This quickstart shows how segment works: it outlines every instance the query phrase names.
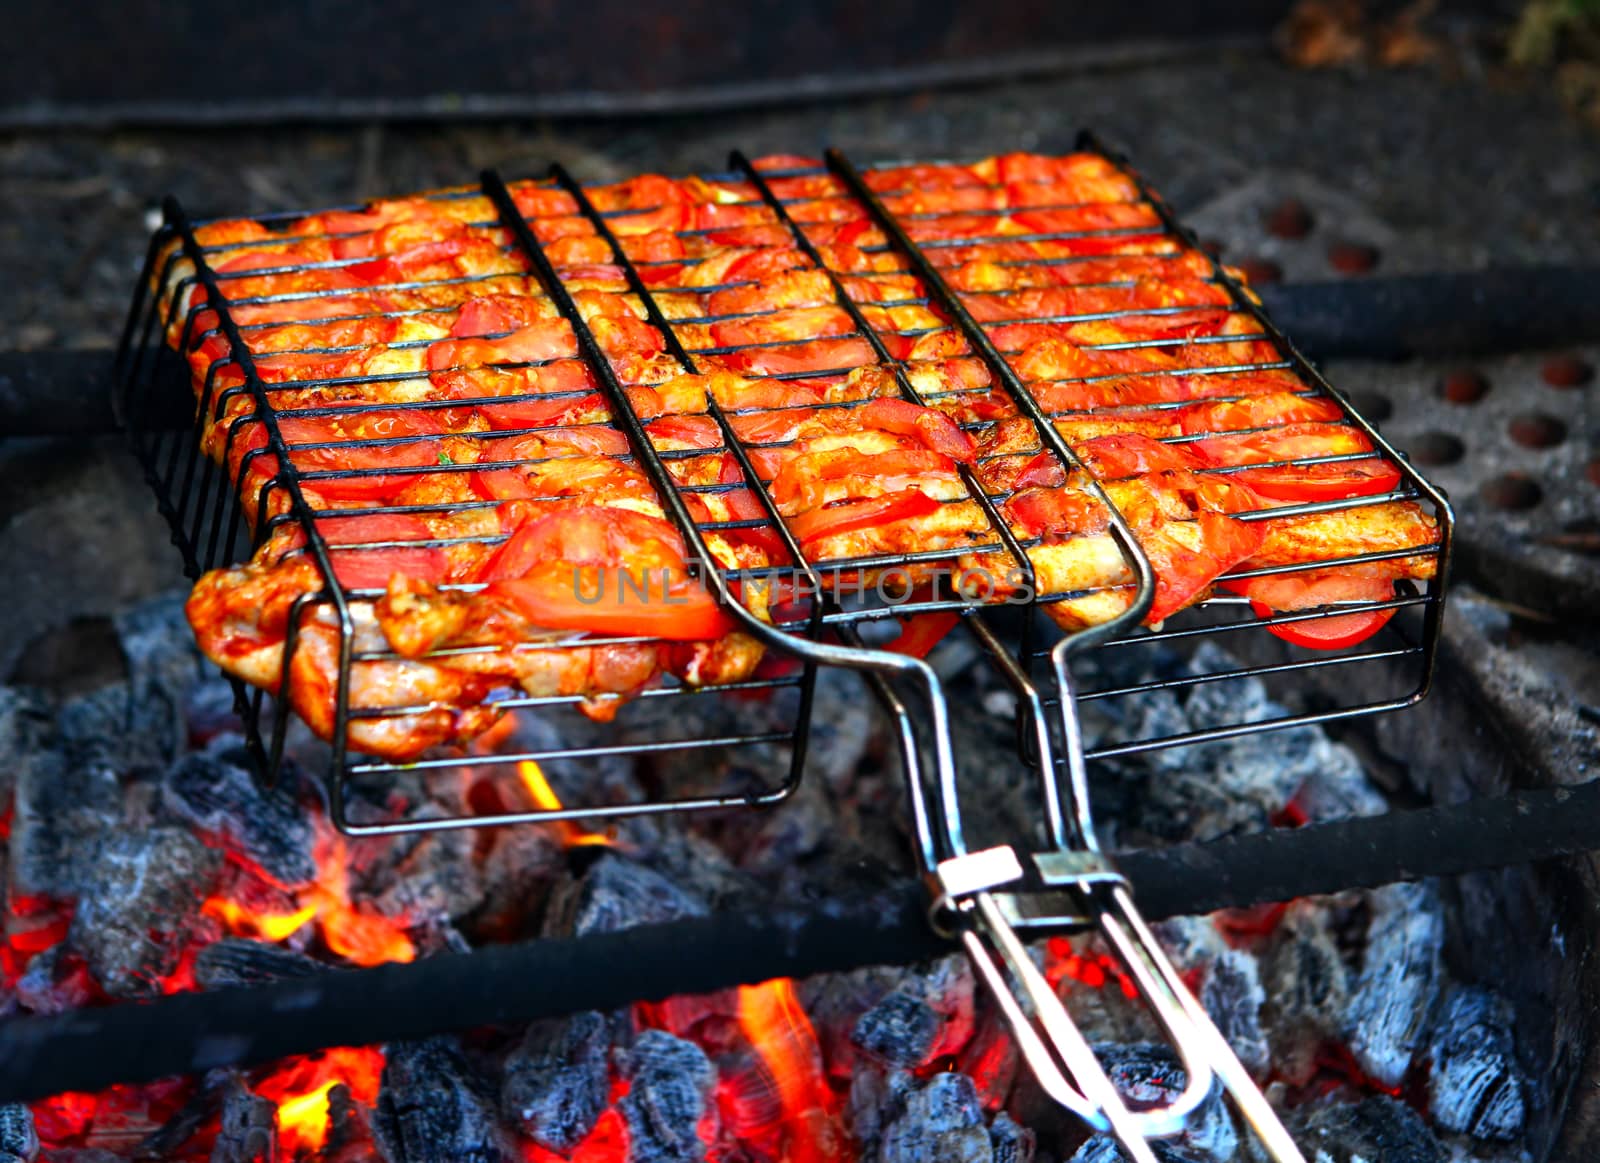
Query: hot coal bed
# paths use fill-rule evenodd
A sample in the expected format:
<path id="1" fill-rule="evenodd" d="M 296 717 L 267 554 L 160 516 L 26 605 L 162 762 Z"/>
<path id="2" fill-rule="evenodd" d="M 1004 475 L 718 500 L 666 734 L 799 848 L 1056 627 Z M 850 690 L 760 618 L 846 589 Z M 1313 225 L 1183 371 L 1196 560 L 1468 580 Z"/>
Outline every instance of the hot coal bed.
<path id="1" fill-rule="evenodd" d="M 291 738 L 288 776 L 267 790 L 249 774 L 228 685 L 199 665 L 177 596 L 128 609 L 94 642 L 126 675 L 72 695 L 14 686 L 0 690 L 0 769 L 6 780 L 9 905 L 0 970 L 8 1015 L 52 1014 L 189 990 L 222 990 L 538 937 L 594 934 L 712 914 L 727 905 L 857 896 L 908 876 L 907 808 L 885 724 L 851 674 L 819 677 L 811 773 L 791 801 L 772 811 L 619 821 L 603 833 L 575 823 L 350 839 L 331 828 L 314 779 L 326 756 L 308 734 Z M 1121 1157 L 1039 1091 L 966 959 L 955 954 L 912 966 L 818 975 L 444 1036 L 341 1049 L 3 1108 L 0 1159 L 112 1163 L 116 1160 L 665 1161 L 684 1160 L 1095 1161 Z M 1445 965 L 1462 934 L 1439 886 L 1410 883 L 1162 922 L 1161 941 L 1313 1159 L 1335 1163 L 1529 1160 L 1527 1131 L 1550 1120 L 1551 1063 L 1531 1058 L 1510 997 Z M 1313 726 L 1096 764 L 1095 805 L 1106 841 L 1117 847 L 1159 845 L 1388 810 L 1357 751 Z M 647 798 L 653 789 L 763 785 L 788 768 L 782 744 L 766 748 L 390 775 L 352 787 L 354 821 Z M 1104 950 L 1084 939 L 1050 938 L 1032 951 L 1131 1103 L 1155 1105 L 1182 1090 L 1182 1071 Z M 1039 824 L 1015 756 L 1014 700 L 960 636 L 933 655 L 951 688 L 963 769 L 986 774 L 986 794 L 974 798 L 974 832 L 1031 836 Z M 1253 678 L 1152 693 L 1086 714 L 1089 747 L 1206 725 L 1222 715 L 1282 713 Z M 1172 1163 L 1252 1159 L 1247 1136 L 1216 1094 L 1157 1155 Z M 604 729 L 580 719 L 522 714 L 496 748 L 577 746 L 607 730 L 647 739 L 655 711 L 646 699 Z M 704 734 L 786 712 L 770 699 L 673 700 L 670 713 L 704 715 Z M 1172 655 L 1108 677 L 1123 683 L 1217 667 L 1218 659 Z"/>

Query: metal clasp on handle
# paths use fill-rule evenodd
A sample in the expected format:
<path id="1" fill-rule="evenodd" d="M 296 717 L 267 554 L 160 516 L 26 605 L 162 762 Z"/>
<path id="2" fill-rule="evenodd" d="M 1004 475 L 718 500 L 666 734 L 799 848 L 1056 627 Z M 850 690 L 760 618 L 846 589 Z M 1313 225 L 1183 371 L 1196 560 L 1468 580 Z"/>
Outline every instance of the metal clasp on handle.
<path id="1" fill-rule="evenodd" d="M 1198 1001 L 1193 997 L 1134 905 L 1128 884 L 1097 845 L 1088 805 L 1088 787 L 1064 639 L 1054 654 L 1061 698 L 1059 719 L 1047 720 L 1038 690 L 977 619 L 973 632 L 996 658 L 1032 724 L 1033 764 L 1043 784 L 1052 847 L 1030 854 L 1008 845 L 969 852 L 962 843 L 953 769 L 945 771 L 936 797 L 914 801 L 919 812 L 937 812 L 950 840 L 948 858 L 927 862 L 932 918 L 935 928 L 958 938 L 1015 1036 L 1022 1057 L 1046 1094 L 1098 1131 L 1112 1134 L 1135 1163 L 1158 1163 L 1150 1141 L 1176 1135 L 1219 1081 L 1275 1163 L 1304 1163 L 1304 1158 L 1263 1095 Z M 1134 1110 L 1124 1101 L 1084 1035 L 1029 952 L 1022 935 L 1070 930 L 1095 930 L 1123 968 L 1183 1066 L 1186 1086 L 1173 1100 L 1155 1108 Z"/>

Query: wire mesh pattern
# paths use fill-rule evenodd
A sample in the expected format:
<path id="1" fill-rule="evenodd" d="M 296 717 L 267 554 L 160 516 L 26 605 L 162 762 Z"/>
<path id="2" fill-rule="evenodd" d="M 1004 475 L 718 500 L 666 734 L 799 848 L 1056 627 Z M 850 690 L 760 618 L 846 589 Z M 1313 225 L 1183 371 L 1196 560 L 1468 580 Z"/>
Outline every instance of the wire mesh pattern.
<path id="1" fill-rule="evenodd" d="M 443 698 L 363 700 L 363 668 L 409 663 L 371 632 L 369 606 L 383 597 L 383 569 L 505 546 L 505 495 L 478 485 L 495 475 L 561 473 L 582 457 L 574 433 L 633 471 L 639 489 L 687 538 L 689 566 L 725 605 L 747 608 L 737 627 L 779 654 L 797 643 L 858 642 L 857 625 L 914 615 L 958 617 L 1001 601 L 1056 613 L 1111 595 L 1113 615 L 1086 624 L 1058 616 L 1079 648 L 1135 653 L 1214 636 L 1229 643 L 1351 613 L 1420 609 L 1420 627 L 1398 619 L 1374 642 L 1204 673 L 1087 685 L 1077 697 L 1091 702 L 1239 677 L 1349 667 L 1356 699 L 1336 709 L 1101 745 L 1091 759 L 1405 705 L 1426 692 L 1441 609 L 1440 580 L 1406 581 L 1397 597 L 1264 614 L 1222 589 L 1154 629 L 1138 626 L 1150 583 L 1134 531 L 1077 453 L 1100 435 L 1141 427 L 1172 449 L 1262 430 L 1245 424 L 1182 432 L 1175 419 L 1192 405 L 1249 402 L 1251 376 L 1286 376 L 1296 397 L 1326 402 L 1365 442 L 1353 452 L 1249 462 L 1252 470 L 1386 459 L 1400 470 L 1394 486 L 1379 494 L 1285 503 L 1229 517 L 1267 523 L 1418 504 L 1439 533 L 1410 545 L 1232 570 L 1223 582 L 1447 555 L 1450 517 L 1442 499 L 1303 360 L 1227 270 L 1203 252 L 1155 194 L 1118 158 L 1110 197 L 1064 200 L 1049 185 L 962 178 L 932 210 L 918 184 L 940 167 L 855 168 L 847 159 L 758 165 L 736 153 L 727 172 L 694 179 L 714 193 L 694 215 L 648 188 L 585 188 L 558 167 L 547 181 L 509 184 L 488 173 L 479 185 L 410 199 L 449 226 L 448 245 L 407 236 L 399 219 L 356 208 L 235 223 L 194 223 L 171 201 L 123 336 L 120 406 L 192 576 L 219 567 L 277 536 L 317 571 L 287 620 L 283 658 L 294 659 L 309 635 L 332 629 L 334 780 L 382 773 L 389 761 L 347 750 L 349 735 L 438 713 Z M 920 545 L 838 550 L 799 538 L 775 491 L 774 469 L 805 423 L 838 432 L 879 423 L 890 400 L 948 415 L 978 450 L 939 475 L 937 516 L 910 524 Z M 702 697 L 707 690 L 798 691 L 793 718 L 769 731 L 557 750 L 432 755 L 412 762 L 443 766 L 792 741 L 791 778 L 763 793 L 592 809 L 600 814 L 768 802 L 788 794 L 801 773 L 815 655 L 787 672 L 772 666 L 702 685 L 668 676 L 640 701 Z M 1101 508 L 1122 572 L 1085 590 L 1037 569 L 1047 540 L 1016 518 L 1016 464 L 1038 457 Z M 443 649 L 427 658 L 510 652 L 540 661 L 562 652 L 664 647 L 648 635 L 587 635 Z M 675 377 L 729 375 L 777 391 L 743 407 L 739 394 L 676 411 L 660 390 Z M 200 399 L 196 428 L 170 433 L 143 421 L 187 372 Z M 288 664 L 255 746 L 269 771 L 280 763 L 291 698 Z M 1011 650 L 1030 679 L 1050 679 L 1050 640 L 1028 616 Z M 495 693 L 496 710 L 593 706 L 590 693 Z M 1039 343 L 1070 336 L 1080 374 L 1039 375 Z M 461 327 L 467 303 L 515 299 L 522 314 Z M 800 308 L 761 299 L 773 272 L 811 288 Z M 1161 305 L 1144 296 L 1143 274 L 1180 280 L 1188 298 Z M 545 320 L 562 338 L 508 349 L 526 324 Z M 657 338 L 630 360 L 618 325 L 640 325 Z M 486 822 L 585 815 L 577 808 L 501 815 Z M 484 688 L 468 685 L 449 714 L 470 715 Z M 1415 679 L 1394 692 L 1376 687 L 1407 662 Z M 953 581 L 975 565 L 990 582 L 985 593 Z M 841 602 L 843 582 L 891 600 Z M 240 686 L 254 729 L 266 702 Z"/>

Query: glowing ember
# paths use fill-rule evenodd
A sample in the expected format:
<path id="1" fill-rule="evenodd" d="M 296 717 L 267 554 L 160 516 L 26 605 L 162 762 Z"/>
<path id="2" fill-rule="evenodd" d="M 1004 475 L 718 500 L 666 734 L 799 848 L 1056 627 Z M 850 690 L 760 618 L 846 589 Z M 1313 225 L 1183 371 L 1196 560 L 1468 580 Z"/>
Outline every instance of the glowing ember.
<path id="1" fill-rule="evenodd" d="M 791 1163 L 822 1163 L 847 1157 L 847 1143 L 837 1123 L 835 1097 L 827 1084 L 815 1033 L 788 979 L 778 979 L 754 986 L 741 986 L 738 991 L 738 1014 L 740 1027 L 761 1059 L 779 1092 L 785 1136 L 783 1157 Z"/>
<path id="2" fill-rule="evenodd" d="M 294 1152 L 304 1149 L 315 1151 L 320 1149 L 325 1141 L 329 1125 L 328 1094 L 338 1082 L 330 1080 L 309 1093 L 283 1101 L 279 1104 L 277 1113 L 280 1141 L 289 1151 Z"/>
<path id="3" fill-rule="evenodd" d="M 350 903 L 344 839 L 330 827 L 320 826 L 314 855 L 318 875 L 313 885 L 294 891 L 299 908 L 291 913 L 261 913 L 222 896 L 206 900 L 201 911 L 221 922 L 230 934 L 273 942 L 284 940 L 314 919 L 328 949 L 356 965 L 366 966 L 415 960 L 416 950 L 402 922 L 356 908 Z"/>
<path id="4" fill-rule="evenodd" d="M 255 1087 L 257 1093 L 276 1103 L 280 1150 L 284 1158 L 293 1158 L 302 1151 L 313 1152 L 320 1150 L 326 1140 L 330 1124 L 328 1094 L 340 1082 L 347 1086 L 355 1100 L 367 1106 L 375 1105 L 384 1063 L 382 1051 L 371 1048 L 336 1048 L 320 1054 L 298 1058 L 277 1069 Z"/>
<path id="5" fill-rule="evenodd" d="M 316 905 L 310 905 L 288 914 L 257 913 L 231 900 L 213 897 L 204 903 L 202 912 L 217 919 L 234 935 L 274 942 L 285 940 L 318 915 Z"/>
<path id="6" fill-rule="evenodd" d="M 519 777 L 533 802 L 540 810 L 555 811 L 563 809 L 563 804 L 549 783 L 539 764 L 529 759 L 518 763 Z M 588 846 L 608 846 L 612 843 L 607 836 L 589 831 L 570 821 L 558 821 L 555 825 L 565 847 Z"/>

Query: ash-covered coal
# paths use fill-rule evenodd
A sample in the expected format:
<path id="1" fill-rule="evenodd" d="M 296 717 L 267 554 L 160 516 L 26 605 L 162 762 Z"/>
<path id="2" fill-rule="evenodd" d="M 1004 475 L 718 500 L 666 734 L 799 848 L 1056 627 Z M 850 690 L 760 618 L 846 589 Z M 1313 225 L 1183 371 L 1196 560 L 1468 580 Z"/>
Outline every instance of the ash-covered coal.
<path id="1" fill-rule="evenodd" d="M 313 834 L 308 813 L 283 787 L 264 788 L 246 767 L 248 761 L 242 752 L 242 741 L 221 737 L 205 752 L 187 755 L 172 765 L 162 782 L 162 802 L 173 815 L 201 831 L 222 837 L 286 888 L 307 884 L 315 878 L 316 868 L 312 855 Z"/>
<path id="2" fill-rule="evenodd" d="M 40 1145 L 31 1111 L 22 1104 L 0 1104 L 0 1163 L 32 1163 L 38 1157 Z"/>
<path id="3" fill-rule="evenodd" d="M 172 974 L 196 927 L 195 902 L 204 899 L 221 866 L 221 855 L 187 832 L 173 827 L 157 827 L 138 832 L 119 832 L 100 844 L 91 858 L 68 937 L 69 947 L 83 956 L 97 982 L 113 997 L 149 997 L 161 992 L 161 980 Z"/>
<path id="4" fill-rule="evenodd" d="M 1351 1002 L 1346 1014 L 1348 1042 L 1362 1068 L 1386 1087 L 1399 1087 L 1423 1043 L 1432 1009 L 1442 983 L 1441 955 L 1444 938 L 1443 914 L 1433 892 L 1425 885 L 1404 884 L 1383 887 L 1372 894 L 1373 912 L 1362 966 L 1353 984 Z"/>
<path id="5" fill-rule="evenodd" d="M 622 1075 L 632 1084 L 618 1105 L 628 1125 L 631 1158 L 637 1163 L 689 1163 L 705 1158 L 705 1143 L 698 1133 L 717 1074 L 700 1046 L 659 1030 L 647 1030 L 617 1059 Z"/>
<path id="6" fill-rule="evenodd" d="M 564 1020 L 535 1023 L 529 1027 L 519 1048 L 506 1060 L 501 1095 L 502 1108 L 530 1139 L 553 1151 L 569 1151 L 589 1134 L 606 1105 L 610 1086 L 609 1062 L 610 1030 L 601 1014 L 588 1012 Z"/>
<path id="7" fill-rule="evenodd" d="M 1370 1163 L 1379 1159 L 1386 1163 L 1446 1163 L 1449 1154 L 1414 1109 L 1388 1096 L 1374 1096 L 1353 1104 L 1329 1105 L 1313 1111 L 1305 1118 L 1302 1132 L 1303 1140 L 1316 1152 L 1319 1159 L 1325 1157 L 1332 1163 Z"/>
<path id="8" fill-rule="evenodd" d="M 1528 1085 L 1516 1057 L 1509 1004 L 1495 995 L 1481 988 L 1456 987 L 1441 1008 L 1431 1044 L 1428 1094 L 1430 1112 L 1440 1127 L 1479 1139 L 1513 1141 L 1521 1135 L 1526 1121 L 1525 1090 Z"/>
<path id="9" fill-rule="evenodd" d="M 211 1163 L 271 1163 L 278 1158 L 277 1127 L 277 1107 L 270 1100 L 253 1093 L 240 1082 L 236 1081 L 228 1089 L 222 1101 L 220 1127 L 211 1155 Z"/>
<path id="10" fill-rule="evenodd" d="M 387 1163 L 499 1163 L 504 1157 L 498 1116 L 453 1039 L 435 1038 L 422 1041 L 390 1044 L 386 1049 L 386 1061 L 372 1129 Z"/>

